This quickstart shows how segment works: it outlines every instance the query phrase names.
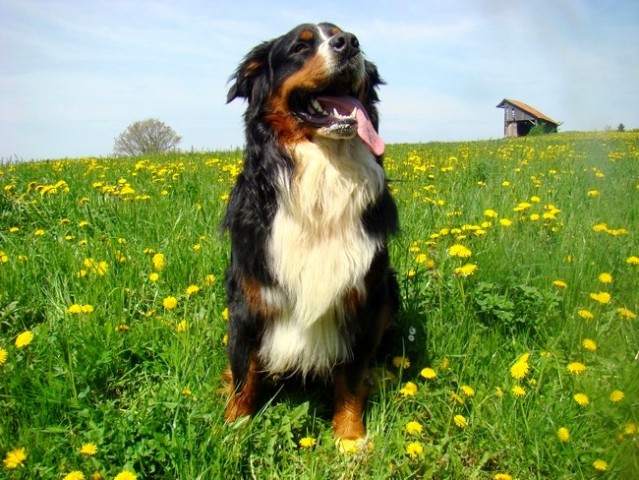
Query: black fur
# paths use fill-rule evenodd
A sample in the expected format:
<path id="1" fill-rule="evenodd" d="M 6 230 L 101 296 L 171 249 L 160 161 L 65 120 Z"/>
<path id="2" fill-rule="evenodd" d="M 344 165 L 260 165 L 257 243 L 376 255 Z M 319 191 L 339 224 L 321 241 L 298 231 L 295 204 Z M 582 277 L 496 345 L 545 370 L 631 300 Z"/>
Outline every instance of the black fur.
<path id="1" fill-rule="evenodd" d="M 277 321 L 252 304 L 243 286 L 248 280 L 264 287 L 274 286 L 276 282 L 269 262 L 268 243 L 279 204 L 277 181 L 283 175 L 290 181 L 294 181 L 296 162 L 274 128 L 269 101 L 277 94 L 284 81 L 301 68 L 314 52 L 313 45 L 301 45 L 300 33 L 303 29 L 334 28 L 331 24 L 300 26 L 279 38 L 258 45 L 244 59 L 232 77 L 227 102 L 241 97 L 247 100 L 248 106 L 244 116 L 246 139 L 244 166 L 231 193 L 222 227 L 229 232 L 231 241 L 231 257 L 226 276 L 226 283 L 229 311 L 229 338 L 228 351 L 236 397 L 241 395 L 263 335 L 270 322 Z M 357 390 L 362 381 L 364 372 L 374 355 L 384 329 L 395 315 L 399 305 L 398 289 L 394 274 L 390 268 L 386 240 L 398 227 L 397 209 L 387 187 L 376 200 L 368 206 L 361 220 L 368 235 L 381 240 L 382 246 L 375 255 L 364 281 L 366 288 L 366 298 L 355 306 L 344 323 L 342 335 L 348 339 L 353 355 L 352 361 L 343 365 L 335 365 L 335 371 L 345 370 L 347 388 Z M 376 89 L 382 82 L 376 67 L 370 61 L 365 61 L 365 83 L 361 100 L 375 128 L 378 129 L 378 114 L 375 105 L 378 101 Z M 246 408 L 238 407 L 239 414 L 250 414 L 255 407 L 251 404 Z M 227 418 L 233 420 L 236 415 L 227 411 Z M 377 161 L 381 165 L 383 160 L 378 156 Z"/>

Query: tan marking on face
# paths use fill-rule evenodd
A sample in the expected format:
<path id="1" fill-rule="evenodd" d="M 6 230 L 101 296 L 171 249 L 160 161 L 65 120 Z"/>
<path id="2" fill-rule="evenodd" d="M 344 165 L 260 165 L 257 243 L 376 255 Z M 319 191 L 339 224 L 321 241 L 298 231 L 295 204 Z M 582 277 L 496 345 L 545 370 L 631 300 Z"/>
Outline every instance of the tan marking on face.
<path id="1" fill-rule="evenodd" d="M 299 39 L 303 41 L 310 41 L 314 39 L 315 35 L 313 31 L 309 30 L 302 30 L 299 35 Z"/>
<path id="2" fill-rule="evenodd" d="M 324 56 L 317 54 L 308 59 L 302 68 L 285 80 L 278 91 L 272 93 L 268 104 L 270 113 L 265 118 L 270 122 L 280 141 L 285 144 L 291 144 L 310 137 L 314 134 L 314 129 L 305 125 L 301 125 L 297 118 L 290 113 L 288 103 L 291 93 L 296 90 L 314 91 L 324 88 L 329 77 L 329 67 Z"/>

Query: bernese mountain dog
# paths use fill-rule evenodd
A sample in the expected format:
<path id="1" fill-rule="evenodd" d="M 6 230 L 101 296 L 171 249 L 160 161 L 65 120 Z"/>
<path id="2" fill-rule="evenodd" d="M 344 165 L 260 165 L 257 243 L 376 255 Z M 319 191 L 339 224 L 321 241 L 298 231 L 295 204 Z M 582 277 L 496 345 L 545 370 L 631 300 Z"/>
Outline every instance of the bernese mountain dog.
<path id="1" fill-rule="evenodd" d="M 367 395 L 366 374 L 385 330 L 394 321 L 399 305 L 398 284 L 389 263 L 387 238 L 398 229 L 398 212 L 389 191 L 382 164 L 384 144 L 378 134 L 377 87 L 382 83 L 376 66 L 365 58 L 357 37 L 330 23 L 302 24 L 282 36 L 260 44 L 247 54 L 231 78 L 227 103 L 239 97 L 249 102 L 244 116 L 246 143 L 243 169 L 231 192 L 222 227 L 230 233 L 231 259 L 225 276 L 229 314 L 228 347 L 232 393 L 224 413 L 227 423 L 255 413 L 260 385 L 266 376 L 286 376 L 290 374 L 323 379 L 334 386 L 333 430 L 337 441 L 364 440 L 366 433 L 362 418 Z"/>

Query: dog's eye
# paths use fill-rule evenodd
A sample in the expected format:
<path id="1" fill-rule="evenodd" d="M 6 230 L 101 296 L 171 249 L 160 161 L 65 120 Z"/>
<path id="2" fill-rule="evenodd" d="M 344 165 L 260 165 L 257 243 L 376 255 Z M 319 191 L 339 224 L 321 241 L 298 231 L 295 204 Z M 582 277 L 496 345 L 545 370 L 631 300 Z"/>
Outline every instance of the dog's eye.
<path id="1" fill-rule="evenodd" d="M 295 43 L 292 49 L 293 54 L 294 53 L 302 53 L 306 52 L 310 50 L 310 46 L 307 42 L 300 42 Z"/>

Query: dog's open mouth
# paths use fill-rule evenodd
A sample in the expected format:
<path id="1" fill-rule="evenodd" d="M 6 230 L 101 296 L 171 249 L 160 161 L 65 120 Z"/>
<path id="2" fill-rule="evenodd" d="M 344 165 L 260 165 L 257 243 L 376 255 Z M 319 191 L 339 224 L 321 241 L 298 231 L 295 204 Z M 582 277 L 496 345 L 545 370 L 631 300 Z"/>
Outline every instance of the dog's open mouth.
<path id="1" fill-rule="evenodd" d="M 292 110 L 299 119 L 315 128 L 324 135 L 336 138 L 351 138 L 358 135 L 374 155 L 380 156 L 384 151 L 384 143 L 377 133 L 364 107 L 358 99 L 351 95 L 327 91 L 308 93 L 298 93 L 293 96 L 291 103 Z"/>

